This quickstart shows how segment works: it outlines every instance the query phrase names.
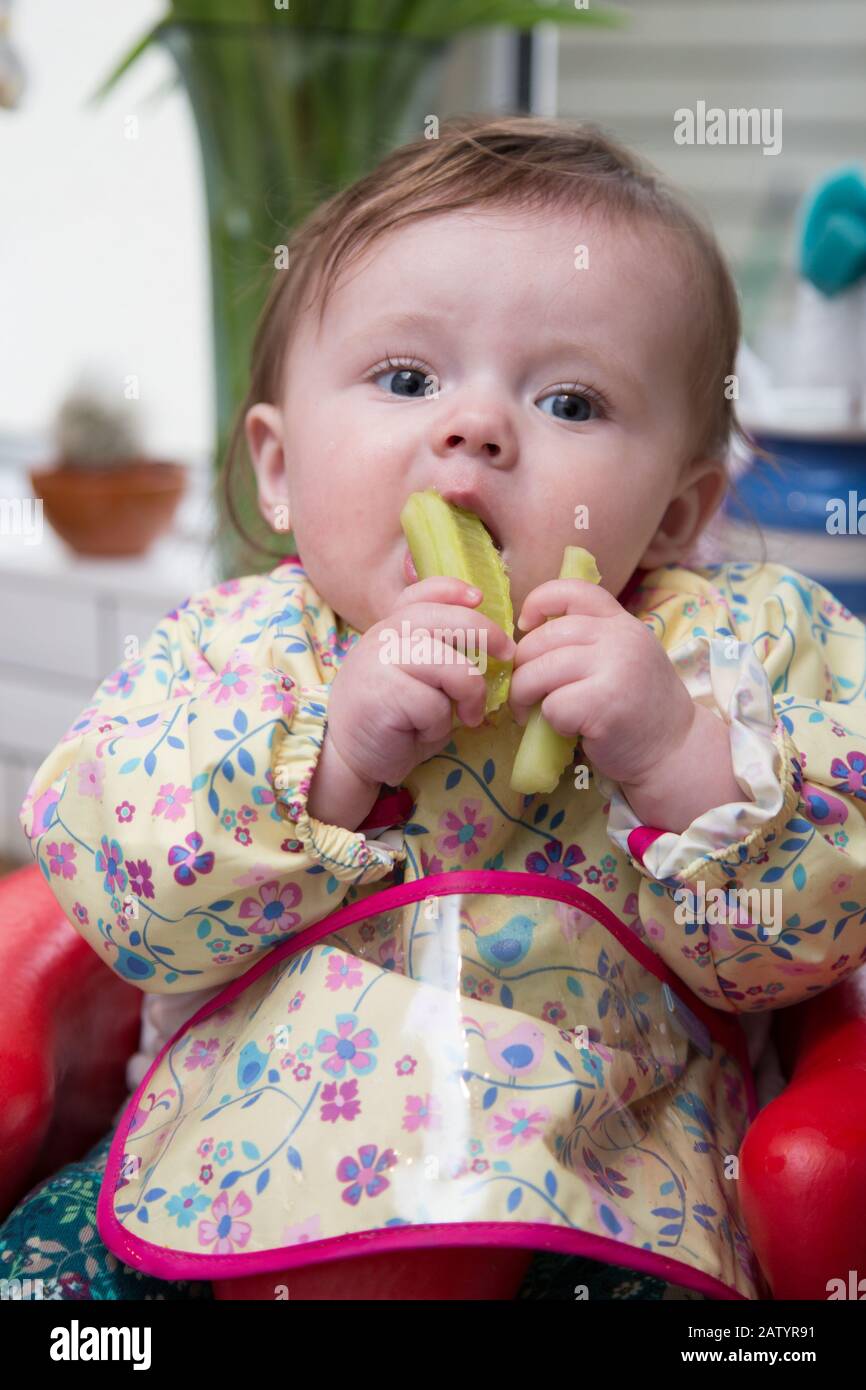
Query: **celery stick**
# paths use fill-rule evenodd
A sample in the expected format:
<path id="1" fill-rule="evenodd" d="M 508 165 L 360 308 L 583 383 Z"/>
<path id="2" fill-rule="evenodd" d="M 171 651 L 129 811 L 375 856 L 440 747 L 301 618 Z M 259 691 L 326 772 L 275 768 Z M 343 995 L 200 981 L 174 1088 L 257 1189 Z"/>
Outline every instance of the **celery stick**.
<path id="1" fill-rule="evenodd" d="M 571 758 L 576 737 L 563 736 L 555 731 L 541 713 L 541 702 L 531 711 L 514 761 L 510 783 L 512 789 L 527 795 L 537 792 L 549 793 L 555 790 L 564 770 Z M 564 551 L 559 578 L 580 578 L 597 584 L 601 577 L 592 553 L 580 547 L 567 546 Z"/>

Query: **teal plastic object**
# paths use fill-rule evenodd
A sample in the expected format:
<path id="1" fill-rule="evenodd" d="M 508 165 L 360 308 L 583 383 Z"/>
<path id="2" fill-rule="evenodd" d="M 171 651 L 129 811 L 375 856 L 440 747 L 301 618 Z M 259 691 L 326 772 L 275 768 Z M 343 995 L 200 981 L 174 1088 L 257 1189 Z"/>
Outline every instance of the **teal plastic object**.
<path id="1" fill-rule="evenodd" d="M 837 295 L 857 283 L 866 273 L 866 182 L 858 168 L 851 167 L 839 171 L 822 182 L 806 206 L 801 237 L 800 273 L 828 298 Z"/>

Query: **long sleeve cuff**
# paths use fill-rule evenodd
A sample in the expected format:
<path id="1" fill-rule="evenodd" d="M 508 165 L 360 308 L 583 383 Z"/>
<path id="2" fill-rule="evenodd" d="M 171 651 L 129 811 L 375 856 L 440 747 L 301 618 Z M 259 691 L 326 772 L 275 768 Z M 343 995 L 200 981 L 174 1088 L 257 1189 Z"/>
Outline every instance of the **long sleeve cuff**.
<path id="1" fill-rule="evenodd" d="M 295 687 L 296 709 L 289 732 L 277 731 L 272 751 L 273 784 L 280 812 L 294 827 L 296 853 L 307 855 L 311 866 L 326 870 L 336 879 L 361 884 L 386 877 L 406 855 L 404 846 L 393 846 L 362 833 L 326 823 L 309 814 L 307 807 L 309 793 L 327 727 L 328 684 L 313 686 Z"/>
<path id="2" fill-rule="evenodd" d="M 617 783 L 598 777 L 599 788 L 610 800 L 608 835 L 644 875 L 658 881 L 679 883 L 705 874 L 713 860 L 721 867 L 759 858 L 798 804 L 796 749 L 776 714 L 768 678 L 750 643 L 724 638 L 693 637 L 669 655 L 694 701 L 708 707 L 728 724 L 734 777 L 745 793 L 742 801 L 725 804 L 702 813 L 680 834 L 642 824 Z"/>

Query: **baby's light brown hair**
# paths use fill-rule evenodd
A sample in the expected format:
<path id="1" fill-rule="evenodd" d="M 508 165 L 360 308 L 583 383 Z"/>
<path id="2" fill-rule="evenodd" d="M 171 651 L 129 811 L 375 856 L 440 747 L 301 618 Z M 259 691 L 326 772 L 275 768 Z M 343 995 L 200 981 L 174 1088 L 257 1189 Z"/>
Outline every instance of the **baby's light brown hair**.
<path id="1" fill-rule="evenodd" d="M 288 243 L 287 269 L 276 270 L 260 315 L 252 348 L 249 386 L 233 423 L 221 476 L 227 515 L 251 546 L 274 561 L 293 552 L 293 537 L 285 533 L 282 549 L 267 549 L 243 527 L 233 486 L 238 456 L 245 450 L 244 416 L 257 401 L 279 404 L 283 393 L 285 368 L 295 326 L 306 309 L 317 308 L 319 325 L 339 274 L 387 231 L 420 218 L 463 208 L 589 210 L 625 225 L 670 234 L 670 246 L 681 255 L 684 294 L 690 295 L 693 344 L 688 387 L 692 408 L 691 456 L 725 459 L 733 436 L 748 440 L 736 417 L 732 386 L 740 334 L 740 312 L 735 284 L 713 234 L 699 213 L 651 167 L 592 123 L 518 115 L 463 115 L 442 122 L 436 138 L 421 137 L 389 152 L 371 172 L 319 205 L 295 229 Z M 247 502 L 254 479 L 250 465 L 243 474 Z"/>

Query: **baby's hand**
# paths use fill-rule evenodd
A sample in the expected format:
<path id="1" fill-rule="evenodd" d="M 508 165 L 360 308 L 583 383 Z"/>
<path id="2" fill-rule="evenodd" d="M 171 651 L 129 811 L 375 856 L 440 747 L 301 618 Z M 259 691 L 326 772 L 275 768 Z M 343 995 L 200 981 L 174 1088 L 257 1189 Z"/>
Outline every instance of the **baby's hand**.
<path id="1" fill-rule="evenodd" d="M 624 785 L 639 786 L 649 779 L 653 769 L 684 743 L 695 715 L 694 703 L 658 639 L 647 625 L 627 612 L 610 592 L 584 579 L 553 580 L 536 587 L 526 598 L 517 626 L 530 630 L 518 643 L 508 701 L 518 722 L 523 724 L 532 706 L 541 701 L 543 715 L 557 732 L 569 737 L 582 736 L 582 748 L 600 774 Z"/>
<path id="2" fill-rule="evenodd" d="M 393 613 L 367 630 L 345 658 L 330 686 L 327 734 L 343 761 L 364 783 L 396 785 L 419 764 L 442 749 L 453 734 L 453 698 L 459 719 L 468 726 L 482 723 L 487 684 L 466 651 L 481 651 L 508 661 L 516 646 L 499 625 L 473 608 L 481 599 L 471 599 L 469 586 L 456 579 L 433 577 L 405 587 Z M 486 637 L 464 640 L 462 650 L 447 639 L 447 633 L 486 633 Z M 401 660 L 391 660 L 395 637 Z M 387 645 L 379 636 L 387 633 L 393 639 Z M 446 661 L 445 645 L 452 649 Z M 426 632 L 426 641 L 415 635 Z"/>

